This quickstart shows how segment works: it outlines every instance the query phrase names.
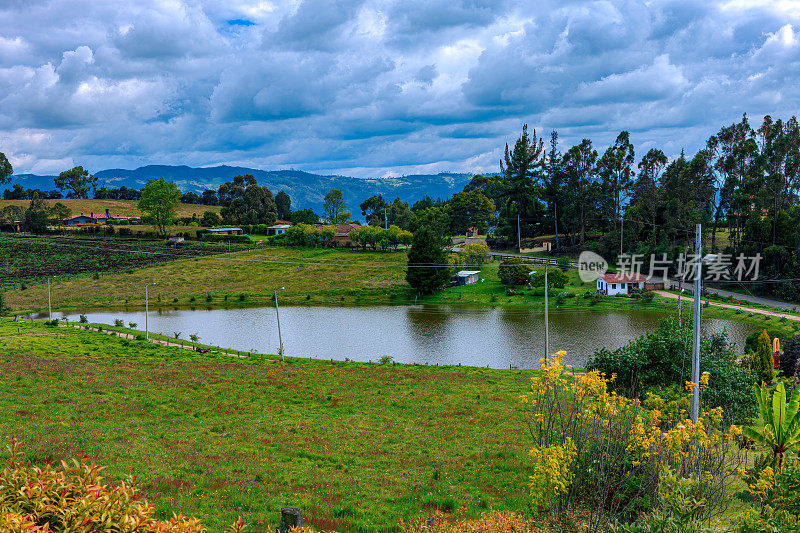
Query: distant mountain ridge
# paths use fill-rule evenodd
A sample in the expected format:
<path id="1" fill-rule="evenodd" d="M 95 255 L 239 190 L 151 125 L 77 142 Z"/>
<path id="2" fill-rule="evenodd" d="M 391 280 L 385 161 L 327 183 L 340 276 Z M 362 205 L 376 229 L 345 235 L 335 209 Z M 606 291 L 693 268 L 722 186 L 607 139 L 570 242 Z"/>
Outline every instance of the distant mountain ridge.
<path id="1" fill-rule="evenodd" d="M 410 204 L 426 196 L 434 198 L 446 198 L 459 191 L 471 180 L 472 174 L 456 173 L 422 174 L 388 178 L 370 178 L 366 179 L 343 176 L 322 175 L 296 170 L 265 170 L 224 165 L 212 167 L 199 167 L 160 165 L 148 165 L 131 170 L 123 169 L 108 169 L 93 173 L 98 179 L 98 186 L 104 185 L 110 188 L 126 187 L 141 189 L 149 179 L 162 178 L 175 182 L 182 192 L 193 191 L 199 193 L 206 189 L 217 189 L 221 184 L 237 175 L 252 174 L 260 185 L 266 185 L 274 194 L 283 189 L 291 197 L 293 209 L 311 208 L 320 213 L 324 197 L 330 188 L 341 189 L 349 210 L 356 218 L 360 217 L 359 204 L 372 195 L 381 194 L 389 203 L 397 197 Z M 46 176 L 30 174 L 13 175 L 12 184 L 18 183 L 25 188 L 54 189 L 53 176 Z"/>

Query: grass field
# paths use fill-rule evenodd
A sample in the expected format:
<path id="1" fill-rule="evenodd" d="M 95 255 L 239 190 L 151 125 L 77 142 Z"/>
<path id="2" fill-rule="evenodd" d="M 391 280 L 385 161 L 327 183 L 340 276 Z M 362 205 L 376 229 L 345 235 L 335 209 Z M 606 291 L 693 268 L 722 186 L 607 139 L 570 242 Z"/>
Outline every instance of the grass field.
<path id="1" fill-rule="evenodd" d="M 137 202 L 132 200 L 106 200 L 84 199 L 61 199 L 57 200 L 47 200 L 48 204 L 52 206 L 57 202 L 63 203 L 71 210 L 73 215 L 96 213 L 104 214 L 107 208 L 111 215 L 130 216 L 140 216 L 144 214 L 137 208 Z M 180 204 L 177 213 L 177 217 L 191 217 L 195 212 L 200 218 L 205 211 L 214 211 L 219 212 L 221 208 L 217 206 L 209 206 L 193 204 Z M 6 206 L 15 205 L 25 208 L 29 206 L 31 200 L 6 200 L 0 199 L 0 210 Z"/>
<path id="2" fill-rule="evenodd" d="M 118 481 L 132 476 L 163 518 L 177 512 L 201 517 L 212 532 L 240 516 L 256 526 L 251 531 L 274 531 L 281 505 L 301 506 L 307 522 L 320 528 L 353 531 L 389 530 L 402 518 L 430 516 L 437 508 L 476 516 L 486 507 L 527 511 L 527 438 L 518 396 L 526 387 L 532 372 L 448 367 L 376 365 L 288 360 L 285 364 L 266 357 L 239 359 L 126 340 L 95 332 L 0 319 L 0 435 L 19 434 L 27 443 L 28 458 L 37 463 L 84 454 L 107 467 L 107 478 Z"/>
<path id="3" fill-rule="evenodd" d="M 86 277 L 55 283 L 52 288 L 53 309 L 115 308 L 144 305 L 144 287 L 146 283 L 158 282 L 150 291 L 150 306 L 233 305 L 261 306 L 271 304 L 273 291 L 285 287 L 280 299 L 286 303 L 327 304 L 406 303 L 410 290 L 404 279 L 405 253 L 352 252 L 323 249 L 270 248 L 182 261 L 124 272 L 103 274 L 97 279 Z M 5 293 L 6 304 L 16 310 L 47 309 L 47 286 L 39 285 L 23 290 L 13 290 Z"/>

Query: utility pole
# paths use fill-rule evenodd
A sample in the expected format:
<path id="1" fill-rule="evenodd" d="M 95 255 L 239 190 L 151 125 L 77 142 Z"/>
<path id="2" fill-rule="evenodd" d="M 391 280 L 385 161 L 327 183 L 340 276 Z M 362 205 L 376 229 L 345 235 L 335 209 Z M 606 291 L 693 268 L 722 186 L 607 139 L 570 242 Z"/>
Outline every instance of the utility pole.
<path id="1" fill-rule="evenodd" d="M 699 417 L 699 399 L 700 367 L 700 319 L 701 307 L 700 303 L 702 272 L 702 239 L 701 224 L 696 224 L 696 240 L 695 244 L 696 258 L 697 263 L 695 271 L 694 288 L 694 310 L 692 365 L 692 382 L 695 386 L 692 397 L 691 404 L 691 417 L 693 422 L 696 423 Z"/>
<path id="2" fill-rule="evenodd" d="M 51 297 L 51 284 L 49 276 L 47 280 L 48 286 L 48 316 L 49 316 L 48 320 L 52 321 Z"/>
<path id="3" fill-rule="evenodd" d="M 622 214 L 621 217 L 621 222 L 620 243 L 620 256 L 622 256 L 623 252 L 623 246 L 624 226 L 624 214 Z"/>
<path id="4" fill-rule="evenodd" d="M 549 291 L 548 282 L 548 267 L 546 263 L 545 265 L 544 287 L 545 291 L 544 308 L 545 332 L 545 358 L 548 359 L 550 354 L 549 353 L 549 327 L 548 304 L 548 295 Z"/>
<path id="5" fill-rule="evenodd" d="M 558 224 L 557 205 L 557 201 L 555 201 L 554 204 L 554 208 L 555 230 L 555 248 L 557 249 L 559 248 L 558 231 Z"/>
<path id="6" fill-rule="evenodd" d="M 284 359 L 284 352 L 281 333 L 279 314 L 278 300 L 277 295 L 277 290 L 274 291 L 274 296 L 276 312 L 277 326 L 279 337 L 279 349 L 281 360 L 282 362 Z M 283 286 L 280 290 L 284 290 Z"/>
<path id="7" fill-rule="evenodd" d="M 388 220 L 387 211 L 387 207 L 384 207 L 385 223 L 385 229 L 388 229 Z"/>
<path id="8" fill-rule="evenodd" d="M 520 219 L 519 206 L 517 204 L 517 224 L 518 244 L 518 251 L 521 251 L 521 236 L 520 223 Z"/>
<path id="9" fill-rule="evenodd" d="M 149 340 L 149 331 L 148 320 L 149 306 L 149 302 L 148 298 L 149 296 L 148 292 L 149 286 L 154 285 L 156 284 L 154 283 L 150 283 L 146 285 L 146 303 L 145 318 L 146 340 Z"/>

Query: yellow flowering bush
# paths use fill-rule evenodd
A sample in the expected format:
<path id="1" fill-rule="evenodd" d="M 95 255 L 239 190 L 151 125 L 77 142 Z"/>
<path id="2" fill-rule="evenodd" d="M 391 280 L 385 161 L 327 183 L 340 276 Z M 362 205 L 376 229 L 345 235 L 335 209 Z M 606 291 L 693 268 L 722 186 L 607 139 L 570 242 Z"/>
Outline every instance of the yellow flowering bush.
<path id="1" fill-rule="evenodd" d="M 532 449 L 529 453 L 532 459 L 533 467 L 533 472 L 530 478 L 530 488 L 534 506 L 546 504 L 552 497 L 565 493 L 573 476 L 571 465 L 576 453 L 574 443 L 568 438 L 564 444 Z"/>
<path id="2" fill-rule="evenodd" d="M 549 359 L 540 361 L 540 372 L 531 379 L 530 390 L 520 397 L 528 414 L 533 441 L 532 456 L 531 497 L 536 504 L 548 503 L 548 499 L 541 495 L 544 488 L 560 512 L 580 503 L 589 503 L 589 527 L 595 529 L 608 520 L 634 518 L 638 512 L 652 508 L 658 501 L 658 489 L 661 475 L 669 470 L 678 478 L 696 477 L 705 513 L 725 499 L 726 480 L 734 476 L 741 457 L 731 457 L 739 451 L 734 439 L 742 431 L 736 425 L 722 431 L 722 408 L 704 410 L 696 423 L 686 418 L 674 423 L 657 409 L 645 409 L 637 399 L 627 398 L 611 391 L 609 385 L 616 377 L 607 378 L 597 370 L 571 376 L 562 361 L 566 354 L 562 350 Z M 700 388 L 701 392 L 708 388 L 708 373 L 689 389 Z"/>

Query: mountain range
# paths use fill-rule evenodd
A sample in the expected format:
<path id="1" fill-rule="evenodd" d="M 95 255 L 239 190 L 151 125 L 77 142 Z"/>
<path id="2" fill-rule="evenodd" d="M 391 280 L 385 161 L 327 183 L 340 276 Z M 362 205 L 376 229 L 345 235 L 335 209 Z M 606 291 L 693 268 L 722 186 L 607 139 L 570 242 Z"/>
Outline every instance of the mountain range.
<path id="1" fill-rule="evenodd" d="M 124 185 L 129 188 L 141 189 L 149 179 L 162 178 L 175 182 L 181 191 L 201 193 L 205 189 L 217 189 L 221 184 L 237 175 L 252 174 L 260 185 L 266 185 L 274 194 L 283 189 L 292 199 L 292 209 L 311 208 L 320 214 L 325 194 L 332 188 L 340 189 L 349 209 L 356 218 L 360 215 L 359 204 L 369 197 L 380 193 L 388 203 L 398 197 L 410 204 L 426 196 L 434 198 L 448 198 L 455 192 L 461 191 L 471 178 L 472 174 L 460 173 L 420 174 L 397 177 L 366 179 L 343 176 L 321 175 L 295 170 L 276 170 L 270 171 L 243 167 L 221 166 L 196 168 L 187 166 L 149 165 L 132 170 L 122 169 L 108 169 L 93 173 L 98 179 L 98 187 L 118 188 Z M 19 183 L 23 188 L 54 189 L 54 176 L 26 174 L 13 175 L 12 184 Z"/>

